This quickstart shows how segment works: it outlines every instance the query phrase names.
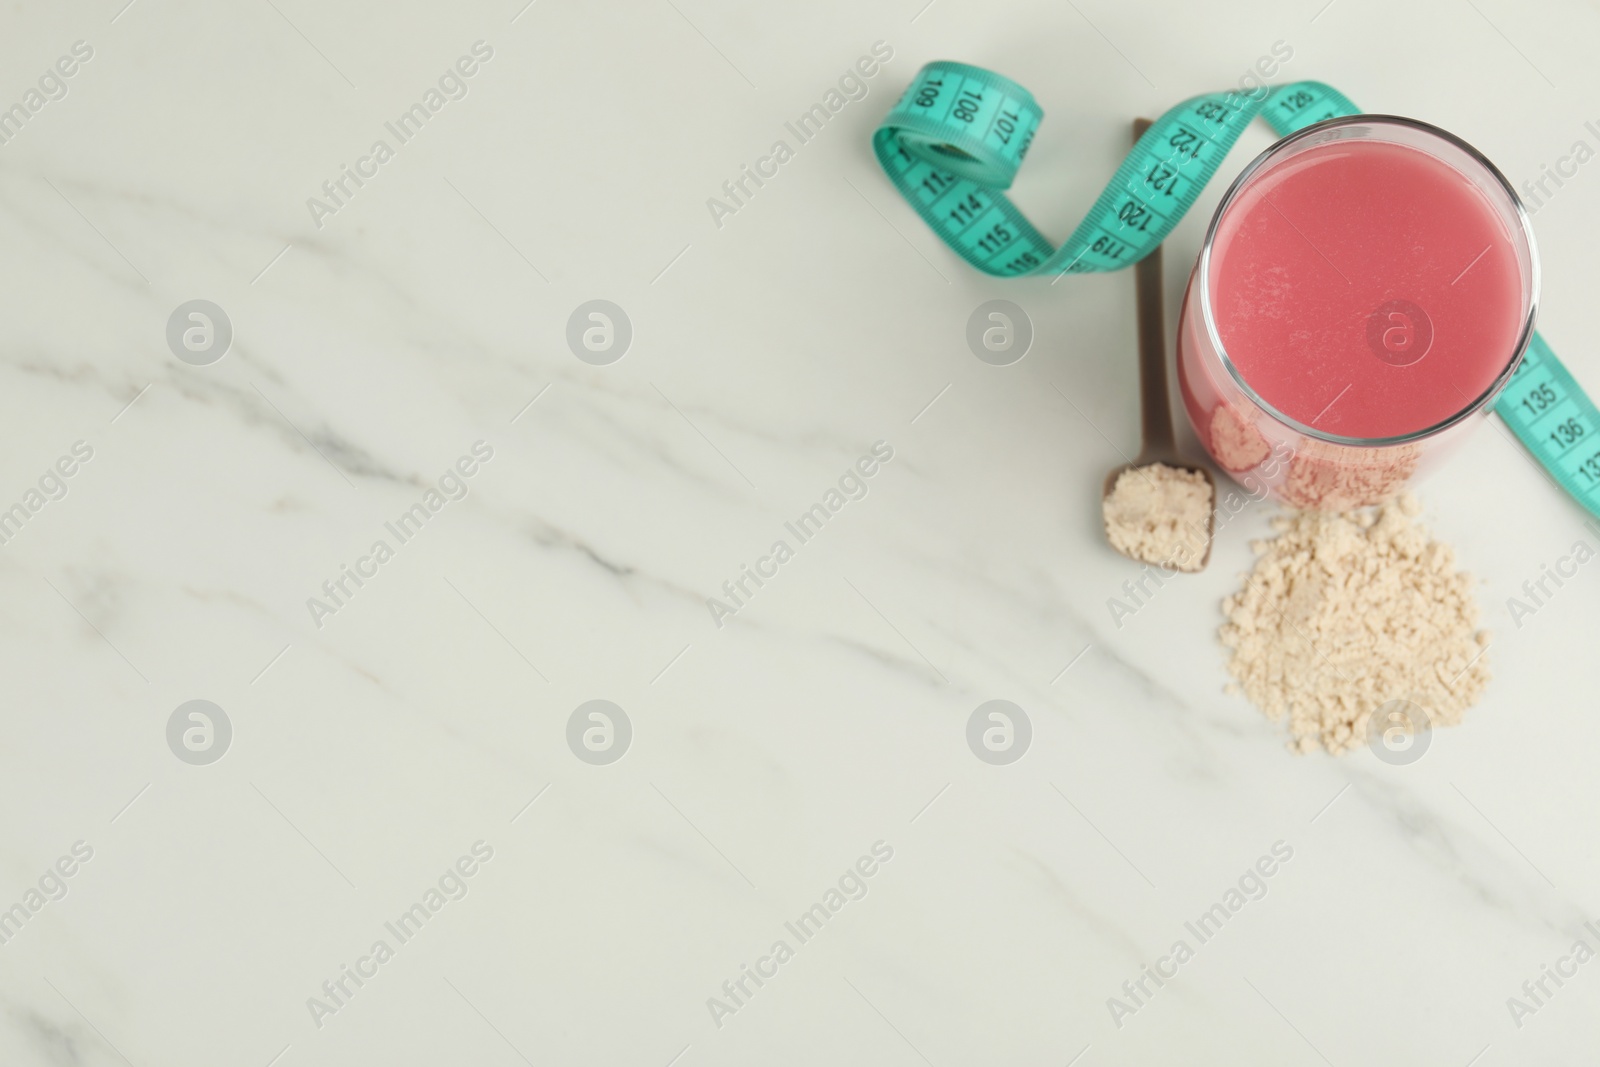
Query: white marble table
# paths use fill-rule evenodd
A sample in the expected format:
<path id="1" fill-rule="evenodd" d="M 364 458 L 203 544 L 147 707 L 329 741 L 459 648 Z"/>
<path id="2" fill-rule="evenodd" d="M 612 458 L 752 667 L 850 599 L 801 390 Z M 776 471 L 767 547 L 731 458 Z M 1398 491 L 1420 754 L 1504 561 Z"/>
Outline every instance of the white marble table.
<path id="1" fill-rule="evenodd" d="M 1224 688 L 1218 612 L 1272 511 L 1256 505 L 1224 530 L 1207 573 L 1171 582 L 1119 628 L 1105 605 L 1139 570 L 1104 546 L 1095 510 L 1102 477 L 1136 438 L 1131 276 L 993 282 L 963 267 L 897 199 L 871 159 L 868 135 L 921 62 L 954 57 L 1004 70 L 1035 91 L 1048 116 L 1015 193 L 1043 229 L 1063 237 L 1120 158 L 1130 118 L 1236 81 L 1279 41 L 1294 51 L 1275 79 L 1327 79 L 1366 106 L 1430 119 L 1476 142 L 1520 183 L 1594 135 L 1596 11 L 1573 0 L 1190 4 L 950 0 L 762 6 L 690 0 L 317 5 L 300 0 L 12 5 L 0 26 L 0 106 L 22 105 L 0 150 L 0 509 L 22 505 L 0 553 L 4 744 L 0 912 L 0 1064 L 13 1065 L 680 1064 L 1560 1064 L 1593 1062 L 1600 965 L 1582 966 L 1518 1021 L 1507 1007 L 1600 918 L 1592 621 L 1600 577 L 1586 567 L 1518 628 L 1505 601 L 1590 531 L 1493 424 L 1421 489 L 1426 520 L 1478 576 L 1496 678 L 1485 700 L 1414 765 L 1288 755 L 1281 730 Z M 1600 169 L 1577 170 L 1540 210 L 1547 337 L 1590 384 L 1600 383 L 1590 330 Z M 974 359 L 963 336 L 972 309 L 998 297 L 1025 307 L 1036 335 L 1026 359 L 1001 368 Z M 1033 736 L 1019 762 L 990 766 L 967 747 L 968 717 L 995 698 L 1025 708 Z M 620 361 L 584 362 L 568 348 L 568 317 L 597 298 L 624 309 L 632 336 Z M 168 349 L 167 320 L 192 299 L 222 308 L 233 334 L 219 361 L 199 319 L 190 363 Z M 804 143 L 787 131 L 878 43 L 864 89 Z M 1204 220 L 1191 216 L 1168 243 L 1174 308 Z M 1188 928 L 1241 881 L 1253 895 L 1203 940 Z M 707 206 L 749 166 L 769 174 L 730 213 Z M 802 540 L 786 528 L 842 482 L 840 507 Z M 1141 975 L 1182 939 L 1191 951 L 1161 987 Z M 1226 166 L 1229 174 L 1270 141 L 1255 129 Z M 624 710 L 606 720 L 570 717 L 594 699 Z"/>

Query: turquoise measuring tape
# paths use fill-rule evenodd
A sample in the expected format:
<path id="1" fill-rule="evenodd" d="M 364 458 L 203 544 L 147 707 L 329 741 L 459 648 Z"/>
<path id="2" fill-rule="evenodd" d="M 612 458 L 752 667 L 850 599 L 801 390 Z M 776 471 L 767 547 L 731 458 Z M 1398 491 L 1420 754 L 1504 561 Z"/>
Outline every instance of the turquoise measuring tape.
<path id="1" fill-rule="evenodd" d="M 1335 89 L 1317 81 L 1294 82 L 1254 96 L 1234 91 L 1196 96 L 1168 110 L 1142 136 L 1065 244 L 1056 249 L 1006 196 L 1044 115 L 1030 92 L 1004 76 L 966 64 L 942 61 L 925 65 L 875 133 L 873 143 L 878 160 L 897 190 L 954 252 L 980 271 L 1000 277 L 1114 271 L 1136 263 L 1165 239 L 1196 200 L 1244 129 L 1259 115 L 1282 137 L 1324 119 L 1360 114 L 1360 109 Z M 1600 412 L 1537 333 L 1523 361 L 1494 406 L 1497 413 L 1556 480 L 1589 511 L 1600 516 Z"/>
<path id="2" fill-rule="evenodd" d="M 1600 412 L 1537 331 L 1520 365 L 1494 406 L 1498 415 L 1559 484 L 1592 514 L 1600 515 Z"/>

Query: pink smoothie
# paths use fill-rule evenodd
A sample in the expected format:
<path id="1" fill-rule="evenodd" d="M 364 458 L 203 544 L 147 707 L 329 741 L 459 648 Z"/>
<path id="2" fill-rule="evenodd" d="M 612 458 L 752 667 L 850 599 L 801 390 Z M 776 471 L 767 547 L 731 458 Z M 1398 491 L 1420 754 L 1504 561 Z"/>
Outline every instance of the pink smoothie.
<path id="1" fill-rule="evenodd" d="M 1268 404 L 1301 423 L 1325 432 L 1355 438 L 1395 437 L 1426 429 L 1462 410 L 1488 389 L 1512 357 L 1526 311 L 1512 236 L 1483 192 L 1450 165 L 1413 148 L 1378 140 L 1322 144 L 1294 157 L 1247 188 L 1230 207 L 1217 230 L 1211 267 L 1215 315 L 1223 347 L 1247 384 Z"/>

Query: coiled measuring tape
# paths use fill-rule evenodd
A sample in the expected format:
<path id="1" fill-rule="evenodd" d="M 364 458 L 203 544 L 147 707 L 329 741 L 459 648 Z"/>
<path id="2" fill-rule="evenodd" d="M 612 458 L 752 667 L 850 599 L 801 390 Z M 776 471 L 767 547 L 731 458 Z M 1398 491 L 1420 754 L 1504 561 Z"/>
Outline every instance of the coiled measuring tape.
<path id="1" fill-rule="evenodd" d="M 966 64 L 942 61 L 924 65 L 873 136 L 874 151 L 886 174 L 904 198 L 957 255 L 987 274 L 1001 277 L 1114 271 L 1133 265 L 1161 243 L 1193 205 L 1249 122 L 1261 116 L 1280 137 L 1326 119 L 1360 114 L 1360 110 L 1338 90 L 1317 81 L 1296 82 L 1256 95 L 1233 91 L 1196 96 L 1168 110 L 1142 136 L 1065 244 L 1055 248 L 1006 197 L 1044 115 L 1029 90 L 998 74 Z M 1538 334 L 1494 408 L 1530 452 L 1583 507 L 1600 517 L 1600 412 Z"/>

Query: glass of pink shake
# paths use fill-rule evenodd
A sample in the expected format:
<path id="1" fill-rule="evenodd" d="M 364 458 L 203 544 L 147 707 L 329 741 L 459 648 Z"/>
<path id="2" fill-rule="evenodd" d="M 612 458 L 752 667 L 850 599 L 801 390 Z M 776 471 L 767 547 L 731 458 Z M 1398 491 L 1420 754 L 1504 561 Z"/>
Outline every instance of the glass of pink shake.
<path id="1" fill-rule="evenodd" d="M 1539 284 L 1536 248 L 1527 213 L 1501 173 L 1471 146 L 1440 129 L 1403 117 L 1364 115 L 1319 122 L 1280 141 L 1250 164 L 1227 191 L 1211 223 L 1182 305 L 1178 336 L 1179 381 L 1185 405 L 1203 445 L 1218 464 L 1252 490 L 1302 508 L 1341 510 L 1390 500 L 1479 422 L 1520 361 L 1533 332 Z"/>

